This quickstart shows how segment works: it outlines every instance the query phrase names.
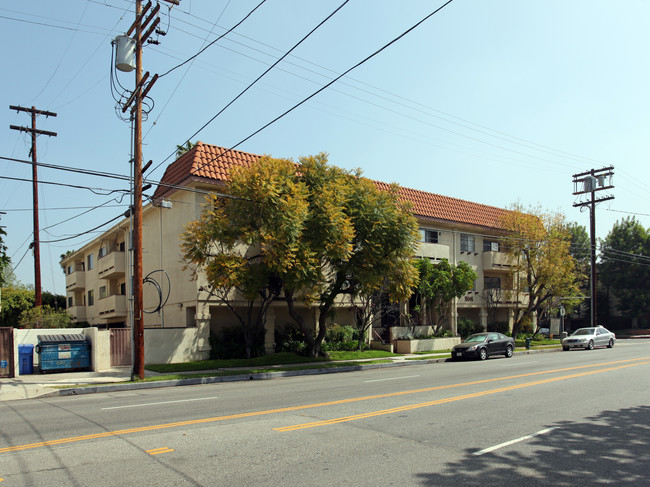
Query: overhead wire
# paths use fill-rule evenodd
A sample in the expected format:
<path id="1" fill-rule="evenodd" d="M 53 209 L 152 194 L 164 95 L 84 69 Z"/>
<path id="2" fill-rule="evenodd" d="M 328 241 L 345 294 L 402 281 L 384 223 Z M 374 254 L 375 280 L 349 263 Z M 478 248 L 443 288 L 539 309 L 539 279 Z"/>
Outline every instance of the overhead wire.
<path id="1" fill-rule="evenodd" d="M 263 0 L 249 12 L 236 24 L 223 34 L 207 45 L 200 50 L 195 54 L 179 64 L 175 66 L 158 77 L 161 78 L 169 74 L 180 67 L 196 58 L 206 50 L 235 29 L 245 21 L 260 7 L 267 1 Z"/>
<path id="2" fill-rule="evenodd" d="M 547 146 L 476 123 L 423 104 L 364 82 L 353 78 L 348 79 L 394 97 L 408 102 L 416 106 L 411 106 L 391 99 L 342 81 L 341 84 L 379 98 L 448 122 L 474 131 L 531 149 L 551 154 L 556 156 L 574 159 L 575 161 L 603 163 L 592 159 Z M 318 72 L 287 60 L 286 63 L 320 76 L 326 76 Z M 235 32 L 234 35 L 239 36 L 275 50 L 280 51 L 279 49 L 251 38 Z M 301 61 L 334 73 L 334 71 L 321 65 L 299 57 L 293 56 Z M 383 107 L 340 90 L 334 89 L 331 90 L 383 108 Z M 316 83 L 315 81 L 299 75 L 290 71 L 278 68 L 282 71 L 309 81 Z M 237 43 L 248 48 L 266 55 L 270 54 L 242 43 Z M 460 121 L 459 122 L 427 112 L 423 108 Z M 201 30 L 201 27 L 185 22 L 189 25 Z M 186 12 L 182 12 L 199 20 L 201 19 Z M 239 51 L 232 51 L 242 55 L 247 56 Z M 475 127 L 470 127 L 463 124 L 470 124 Z M 232 39 L 228 39 L 232 42 L 237 42 Z M 257 61 L 261 61 L 251 57 Z M 494 133 L 484 132 L 489 131 Z"/>
<path id="3" fill-rule="evenodd" d="M 242 96 L 253 86 L 284 59 L 338 12 L 349 2 L 349 0 L 345 0 L 340 5 L 320 22 L 305 35 L 261 74 L 212 117 L 189 137 L 186 140 L 183 144 L 190 142 L 192 138 L 202 131 L 235 102 Z M 175 153 L 173 153 L 164 160 L 159 163 L 152 171 L 154 171 L 168 160 Z M 450 2 L 454 0 L 449 0 Z"/>
<path id="4" fill-rule="evenodd" d="M 233 150 L 237 147 L 256 135 L 320 93 L 332 85 L 347 74 L 365 63 L 389 47 L 415 29 L 431 17 L 439 12 L 455 0 L 447 0 L 443 5 L 439 7 L 402 33 L 342 73 L 301 101 L 255 131 L 225 151 L 213 158 L 200 164 L 198 169 L 214 162 Z M 171 157 L 170 155 L 165 161 Z"/>
<path id="5" fill-rule="evenodd" d="M 189 66 L 188 66 L 183 74 L 170 94 L 166 102 L 158 114 L 156 118 L 145 134 L 142 140 L 145 140 L 151 131 L 156 125 L 162 116 L 180 86 L 194 63 L 194 59 L 192 59 Z M 214 28 L 217 24 L 223 15 L 225 11 L 230 3 L 230 0 L 228 0 L 217 19 L 213 24 L 212 28 L 206 37 L 203 41 L 203 46 L 207 40 L 210 35 L 211 35 Z"/>

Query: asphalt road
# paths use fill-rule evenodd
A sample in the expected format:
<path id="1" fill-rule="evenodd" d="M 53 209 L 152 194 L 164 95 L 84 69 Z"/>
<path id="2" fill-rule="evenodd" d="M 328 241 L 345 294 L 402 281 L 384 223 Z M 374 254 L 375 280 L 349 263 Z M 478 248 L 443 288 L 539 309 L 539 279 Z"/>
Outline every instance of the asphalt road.
<path id="1" fill-rule="evenodd" d="M 543 485 L 564 486 L 597 485 L 650 485 L 650 340 L 619 341 L 614 349 L 545 353 L 467 362 L 417 365 L 338 374 L 124 392 L 9 402 L 0 405 L 0 485 L 113 486 L 117 485 L 288 486 L 388 486 Z"/>

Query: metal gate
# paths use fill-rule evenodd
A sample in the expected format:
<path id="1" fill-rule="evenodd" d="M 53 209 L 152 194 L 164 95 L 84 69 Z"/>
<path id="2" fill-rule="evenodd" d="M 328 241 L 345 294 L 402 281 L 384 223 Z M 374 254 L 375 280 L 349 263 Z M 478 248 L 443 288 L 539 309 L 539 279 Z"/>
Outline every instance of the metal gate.
<path id="1" fill-rule="evenodd" d="M 116 328 L 114 329 L 110 329 L 110 344 L 111 366 L 119 366 L 130 365 L 132 364 L 131 347 L 131 328 Z"/>
<path id="2" fill-rule="evenodd" d="M 2 327 L 0 330 L 0 378 L 12 378 L 15 376 L 14 363 L 14 355 L 13 328 L 9 327 Z"/>

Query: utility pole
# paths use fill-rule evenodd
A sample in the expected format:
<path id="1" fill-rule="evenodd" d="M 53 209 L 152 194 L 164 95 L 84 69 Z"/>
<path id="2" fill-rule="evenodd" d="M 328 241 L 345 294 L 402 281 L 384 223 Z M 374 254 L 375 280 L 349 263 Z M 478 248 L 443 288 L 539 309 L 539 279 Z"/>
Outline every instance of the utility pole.
<path id="1" fill-rule="evenodd" d="M 591 307 L 591 327 L 597 326 L 597 295 L 596 291 L 597 287 L 596 262 L 596 228 L 595 215 L 596 203 L 602 202 L 614 199 L 614 196 L 610 195 L 596 199 L 596 192 L 606 190 L 613 189 L 613 165 L 599 170 L 593 169 L 589 171 L 573 175 L 574 190 L 573 196 L 588 195 L 589 199 L 585 201 L 580 201 L 572 205 L 575 207 L 580 207 L 581 212 L 588 208 L 590 212 L 590 273 Z"/>
<path id="2" fill-rule="evenodd" d="M 133 248 L 133 322 L 134 354 L 133 375 L 144 380 L 144 323 L 143 300 L 142 232 L 142 188 L 143 174 L 142 163 L 143 159 L 142 146 L 142 102 L 158 77 L 156 73 L 148 84 L 149 72 L 142 74 L 142 51 L 143 45 L 154 31 L 161 20 L 157 17 L 160 7 L 158 3 L 147 16 L 152 4 L 150 0 L 143 9 L 141 0 L 135 0 L 135 20 L 127 32 L 126 37 L 135 32 L 135 88 L 131 96 L 121 109 L 125 113 L 132 104 L 132 114 L 134 125 L 134 158 L 133 167 L 134 195 L 132 244 Z M 164 0 L 171 4 L 178 5 L 180 0 Z M 143 33 L 148 24 L 148 29 Z"/>
<path id="3" fill-rule="evenodd" d="M 58 114 L 48 111 L 38 110 L 34 107 L 28 108 L 10 105 L 10 109 L 19 112 L 27 112 L 31 114 L 31 128 L 19 126 L 10 125 L 10 129 L 30 133 L 32 138 L 32 146 L 31 150 L 32 162 L 33 190 L 33 215 L 34 237 L 32 244 L 34 255 L 35 289 L 35 307 L 42 307 L 40 259 L 39 220 L 38 197 L 37 162 L 36 139 L 37 135 L 57 136 L 57 133 L 43 130 L 36 129 L 36 115 L 42 115 L 56 117 Z"/>

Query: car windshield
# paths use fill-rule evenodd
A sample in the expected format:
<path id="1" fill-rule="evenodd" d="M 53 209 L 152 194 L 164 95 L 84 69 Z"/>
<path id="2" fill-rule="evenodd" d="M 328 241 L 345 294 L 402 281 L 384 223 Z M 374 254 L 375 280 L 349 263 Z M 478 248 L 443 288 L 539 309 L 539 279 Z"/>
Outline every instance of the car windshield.
<path id="1" fill-rule="evenodd" d="M 594 334 L 595 330 L 594 328 L 581 328 L 583 329 L 579 329 L 572 334 L 574 335 L 590 335 Z"/>
<path id="2" fill-rule="evenodd" d="M 482 342 L 486 340 L 487 335 L 472 335 L 465 341 L 468 342 Z"/>

